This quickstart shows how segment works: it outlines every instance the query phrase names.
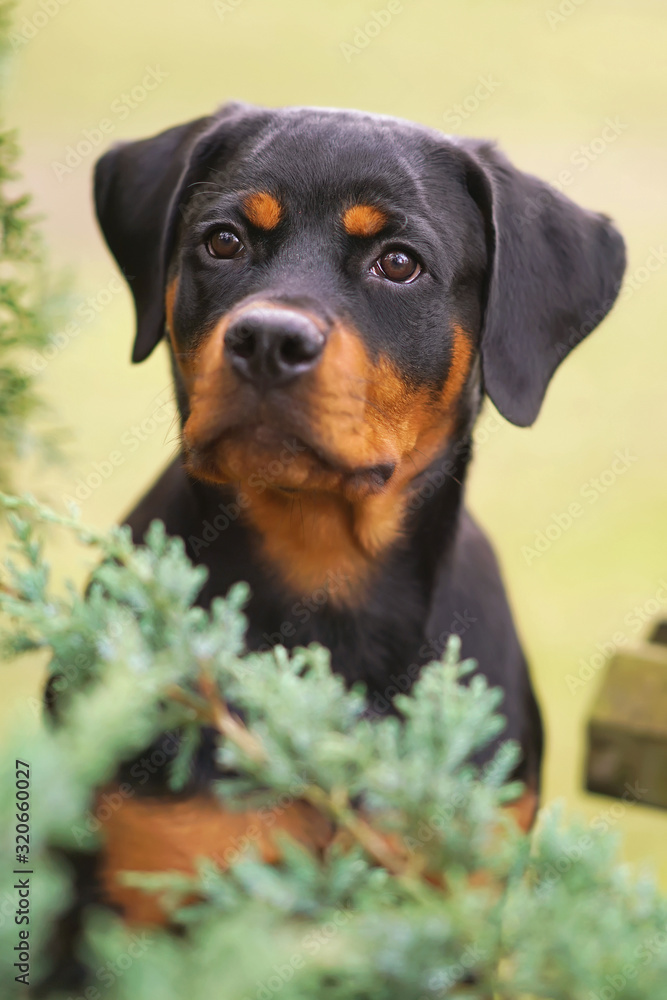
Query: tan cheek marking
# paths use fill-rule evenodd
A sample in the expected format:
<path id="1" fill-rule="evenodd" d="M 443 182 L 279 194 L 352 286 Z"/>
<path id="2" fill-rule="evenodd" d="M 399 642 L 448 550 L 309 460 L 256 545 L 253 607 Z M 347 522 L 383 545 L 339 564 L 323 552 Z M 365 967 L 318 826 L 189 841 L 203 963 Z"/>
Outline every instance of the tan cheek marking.
<path id="1" fill-rule="evenodd" d="M 183 351 L 175 333 L 173 316 L 179 285 L 179 275 L 175 276 L 167 286 L 165 297 L 165 311 L 167 332 L 173 351 L 176 363 L 183 377 L 187 392 L 189 393 L 193 382 L 194 374 L 194 357 Z"/>
<path id="2" fill-rule="evenodd" d="M 371 237 L 377 234 L 387 223 L 387 217 L 386 213 L 372 205 L 359 204 L 349 208 L 344 212 L 342 220 L 345 231 L 350 235 L 361 237 Z"/>
<path id="3" fill-rule="evenodd" d="M 257 192 L 247 197 L 243 203 L 243 209 L 246 216 L 251 223 L 262 230 L 271 230 L 275 228 L 282 218 L 283 210 L 279 201 L 272 195 L 267 192 Z"/>
<path id="4" fill-rule="evenodd" d="M 208 440 L 215 431 L 233 388 L 233 380 L 226 364 L 223 346 L 225 334 L 230 321 L 230 313 L 223 316 L 202 342 L 193 358 L 191 380 L 188 389 L 190 400 L 190 413 L 183 430 L 183 435 L 186 446 L 195 447 Z"/>
<path id="5" fill-rule="evenodd" d="M 469 373 L 473 351 L 471 342 L 469 338 L 460 326 L 454 326 L 454 340 L 449 372 L 442 391 L 442 403 L 447 409 L 455 402 L 462 390 Z"/>
<path id="6" fill-rule="evenodd" d="M 385 462 L 398 463 L 420 446 L 424 433 L 442 428 L 449 415 L 440 397 L 429 387 L 412 386 L 386 356 L 373 361 L 367 353 L 359 335 L 354 329 L 339 325 L 332 333 L 316 376 L 311 408 L 311 423 L 318 439 L 330 454 L 339 456 L 345 465 L 360 467 Z"/>
<path id="7" fill-rule="evenodd" d="M 396 470 L 387 488 L 378 494 L 361 497 L 352 490 L 347 496 L 351 505 L 353 537 L 367 557 L 374 557 L 400 536 L 407 498 L 405 490 L 411 480 L 425 468 L 441 448 L 453 422 L 452 406 L 466 379 L 471 353 L 469 342 L 462 330 L 455 334 L 455 360 L 446 395 L 439 395 L 429 388 L 410 386 L 394 363 L 384 356 L 374 362 L 367 353 L 357 330 L 339 325 L 332 333 L 317 373 L 311 421 L 316 437 L 331 454 L 338 455 L 349 466 L 368 466 L 383 461 L 394 461 Z"/>
<path id="8" fill-rule="evenodd" d="M 357 537 L 367 553 L 377 554 L 400 535 L 410 482 L 436 457 L 454 428 L 456 417 L 456 403 L 468 377 L 473 355 L 471 340 L 460 326 L 456 326 L 449 373 L 439 399 L 435 398 L 428 391 L 411 389 L 388 360 L 384 358 L 376 370 L 375 391 L 369 391 L 369 401 L 377 407 L 372 419 L 378 427 L 374 443 L 387 435 L 400 456 L 394 476 L 386 491 L 371 497 L 356 507 L 355 528 Z"/>
<path id="9" fill-rule="evenodd" d="M 177 275 L 167 286 L 165 298 L 165 303 L 166 323 L 169 335 L 173 342 L 173 314 L 179 283 L 179 276 Z"/>
<path id="10" fill-rule="evenodd" d="M 371 363 L 360 337 L 355 331 L 339 323 L 331 332 L 320 363 L 315 371 L 309 398 L 310 419 L 315 438 L 332 454 L 346 457 L 348 464 L 363 466 L 374 452 L 367 406 L 368 381 L 373 375 Z"/>

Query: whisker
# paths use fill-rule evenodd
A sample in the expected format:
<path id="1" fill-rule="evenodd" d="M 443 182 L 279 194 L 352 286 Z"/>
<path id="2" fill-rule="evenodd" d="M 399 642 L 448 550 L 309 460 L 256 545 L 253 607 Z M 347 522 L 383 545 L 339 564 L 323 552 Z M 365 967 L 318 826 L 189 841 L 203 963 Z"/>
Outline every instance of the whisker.
<path id="1" fill-rule="evenodd" d="M 415 469 L 415 472 L 417 472 L 417 466 L 414 458 L 412 452 L 410 452 L 407 456 L 412 463 Z"/>
<path id="2" fill-rule="evenodd" d="M 180 446 L 182 439 L 180 434 L 169 438 L 165 437 L 163 441 L 163 446 L 169 446 L 171 445 L 176 446 Z"/>

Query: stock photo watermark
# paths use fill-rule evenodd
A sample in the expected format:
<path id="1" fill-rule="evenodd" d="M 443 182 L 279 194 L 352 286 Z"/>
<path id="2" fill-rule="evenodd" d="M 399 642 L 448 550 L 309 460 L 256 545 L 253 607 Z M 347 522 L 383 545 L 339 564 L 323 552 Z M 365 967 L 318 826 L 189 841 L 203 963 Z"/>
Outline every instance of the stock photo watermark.
<path id="1" fill-rule="evenodd" d="M 173 391 L 170 387 L 161 392 L 156 398 L 154 407 L 149 415 L 128 428 L 121 434 L 117 448 L 113 449 L 101 458 L 91 463 L 88 469 L 79 476 L 71 487 L 71 492 L 61 493 L 61 500 L 66 508 L 76 507 L 87 501 L 97 489 L 112 477 L 117 468 L 125 464 L 128 457 L 134 453 L 162 427 L 169 425 L 173 418 Z"/>
<path id="2" fill-rule="evenodd" d="M 556 177 L 549 181 L 549 186 L 562 194 L 575 182 L 576 178 L 588 170 L 622 134 L 628 130 L 630 124 L 624 122 L 617 116 L 605 118 L 598 134 L 587 142 L 581 144 L 573 150 L 568 159 L 569 166 L 560 170 Z M 547 190 L 526 201 L 523 211 L 519 218 L 520 225 L 524 226 L 538 219 L 545 208 L 551 205 L 554 196 Z"/>
<path id="3" fill-rule="evenodd" d="M 550 550 L 553 546 L 575 523 L 584 517 L 588 509 L 596 504 L 638 460 L 637 456 L 632 454 L 627 448 L 617 450 L 610 464 L 596 476 L 589 479 L 580 488 L 579 495 L 584 503 L 578 500 L 570 502 L 565 509 L 552 513 L 548 522 L 534 532 L 534 538 L 531 545 L 523 545 L 520 550 L 526 564 L 530 566 Z"/>
<path id="4" fill-rule="evenodd" d="M 214 0 L 213 7 L 219 19 L 224 20 L 228 14 L 234 13 L 237 9 L 245 3 L 245 0 Z"/>
<path id="5" fill-rule="evenodd" d="M 469 975 L 488 955 L 488 950 L 475 943 L 467 945 L 455 962 L 451 962 L 431 976 L 428 984 L 430 992 L 428 997 L 424 995 L 417 1000 L 433 1000 L 435 993 L 443 998 L 449 995 L 449 991 Z"/>
<path id="6" fill-rule="evenodd" d="M 455 104 L 444 113 L 443 118 L 445 124 L 453 129 L 458 128 L 476 112 L 482 104 L 488 100 L 501 86 L 500 81 L 495 80 L 492 75 L 479 76 L 474 87 L 461 102 Z"/>
<path id="7" fill-rule="evenodd" d="M 292 618 L 283 621 L 277 631 L 271 633 L 263 632 L 262 636 L 267 642 L 258 647 L 258 652 L 265 652 L 271 650 L 276 643 L 282 644 L 285 639 L 294 638 L 297 634 L 297 625 L 303 626 L 309 622 L 313 616 L 319 613 L 338 592 L 344 590 L 350 579 L 348 575 L 339 570 L 328 569 L 325 576 L 325 583 L 320 587 L 315 589 L 308 595 L 304 595 L 293 605 L 291 610 Z"/>
<path id="8" fill-rule="evenodd" d="M 589 656 L 580 658 L 576 674 L 567 674 L 565 679 L 569 692 L 573 694 L 585 687 L 597 674 L 611 657 L 630 642 L 632 637 L 640 633 L 651 620 L 660 612 L 664 612 L 667 607 L 667 581 L 660 580 L 654 595 L 646 600 L 643 604 L 637 605 L 625 615 L 623 622 L 627 629 L 618 629 L 607 639 L 596 643 L 594 650 Z"/>
<path id="9" fill-rule="evenodd" d="M 202 550 L 210 547 L 231 524 L 238 520 L 242 512 L 250 507 L 253 497 L 245 490 L 237 490 L 234 502 L 218 504 L 219 513 L 210 520 L 203 521 L 201 535 L 189 535 L 187 541 L 195 556 L 199 555 Z M 259 467 L 248 477 L 247 484 L 255 495 L 261 495 L 275 483 L 300 454 L 306 451 L 306 446 L 296 438 L 282 440 L 283 446 L 279 454 L 264 466 Z"/>
<path id="10" fill-rule="evenodd" d="M 114 275 L 110 280 L 80 302 L 73 311 L 73 319 L 51 336 L 50 343 L 40 350 L 32 349 L 21 367 L 22 373 L 31 376 L 41 373 L 54 358 L 67 348 L 72 341 L 79 337 L 87 325 L 93 322 L 124 289 L 120 278 Z M 126 279 L 131 280 L 129 274 Z"/>
<path id="11" fill-rule="evenodd" d="M 649 247 L 649 252 L 642 263 L 626 274 L 618 295 L 618 303 L 627 302 L 643 287 L 650 281 L 651 277 L 663 267 L 667 261 L 667 250 L 661 245 Z M 561 359 L 566 357 L 574 347 L 598 325 L 607 314 L 616 301 L 616 296 L 602 303 L 599 308 L 588 313 L 583 323 L 578 327 L 571 326 L 567 332 L 568 336 L 556 344 L 556 353 Z"/>
<path id="12" fill-rule="evenodd" d="M 657 931 L 636 947 L 634 954 L 636 961 L 627 964 L 617 973 L 605 975 L 605 984 L 595 991 L 589 991 L 585 1000 L 614 1000 L 618 997 L 628 996 L 627 988 L 637 976 L 641 968 L 649 964 L 667 948 L 667 933 Z"/>
<path id="13" fill-rule="evenodd" d="M 386 6 L 378 10 L 372 9 L 370 18 L 362 25 L 356 27 L 351 42 L 341 42 L 339 48 L 346 62 L 351 63 L 354 57 L 360 55 L 382 31 L 390 25 L 397 14 L 402 13 L 404 9 L 401 0 L 389 0 Z"/>
<path id="14" fill-rule="evenodd" d="M 643 263 L 634 268 L 634 270 L 627 275 L 619 296 L 619 301 L 627 300 L 650 280 L 651 276 L 662 268 L 667 261 L 667 250 L 660 244 L 658 247 L 650 247 L 649 252 Z"/>
<path id="15" fill-rule="evenodd" d="M 9 34 L 9 40 L 13 51 L 20 50 L 36 37 L 57 15 L 64 6 L 68 5 L 71 0 L 39 0 L 37 8 L 29 15 L 23 17 L 19 25 Z"/>
<path id="16" fill-rule="evenodd" d="M 551 8 L 545 12 L 546 19 L 552 31 L 561 24 L 566 21 L 585 4 L 588 0 L 561 0 L 557 7 Z"/>
<path id="17" fill-rule="evenodd" d="M 305 776 L 292 783 L 287 791 L 280 793 L 270 805 L 260 806 L 252 811 L 253 817 L 243 832 L 226 840 L 226 846 L 222 852 L 214 852 L 208 855 L 207 859 L 222 872 L 239 862 L 249 851 L 257 848 L 259 844 L 276 825 L 282 816 L 298 802 L 309 783 Z M 203 885 L 207 887 L 218 872 L 210 871 L 203 876 Z"/>
<path id="18" fill-rule="evenodd" d="M 420 674 L 424 664 L 439 659 L 442 655 L 449 639 L 452 634 L 462 637 L 471 628 L 478 623 L 478 618 L 472 615 L 467 608 L 460 611 L 455 611 L 449 624 L 438 636 L 430 639 L 419 648 L 418 652 L 419 662 L 413 662 L 401 674 L 391 674 L 388 679 L 389 683 L 382 691 L 375 691 L 369 703 L 374 714 L 380 716 L 391 710 L 393 705 L 393 699 L 399 694 L 409 692 Z"/>
<path id="19" fill-rule="evenodd" d="M 81 846 L 90 842 L 91 836 L 97 834 L 115 813 L 119 811 L 127 801 L 135 797 L 138 789 L 142 788 L 166 766 L 172 763 L 179 751 L 181 744 L 179 732 L 169 731 L 161 737 L 159 744 L 133 764 L 129 772 L 132 781 L 123 781 L 111 789 L 101 792 L 96 801 L 94 810 L 89 810 L 84 814 L 82 822 L 72 827 L 71 831 L 77 845 Z"/>
<path id="20" fill-rule="evenodd" d="M 119 124 L 127 120 L 133 112 L 145 102 L 151 92 L 155 91 L 170 74 L 158 67 L 146 66 L 144 75 L 139 82 L 119 95 L 110 103 L 109 110 L 111 117 L 107 116 L 101 118 L 92 127 L 81 129 L 80 138 L 65 147 L 62 158 L 51 161 L 51 167 L 59 182 L 70 175 L 100 147 L 110 135 L 114 134 Z"/>
<path id="21" fill-rule="evenodd" d="M 313 957 L 330 944 L 340 932 L 341 929 L 353 919 L 353 912 L 348 909 L 339 908 L 332 914 L 331 919 L 321 924 L 302 938 L 299 948 L 283 963 L 273 966 L 273 973 L 264 980 L 258 980 L 255 985 L 255 992 L 251 995 L 246 996 L 243 1000 L 272 1000 L 293 977 L 295 973 L 305 967 L 306 961 L 304 956 Z"/>
<path id="22" fill-rule="evenodd" d="M 99 986 L 92 984 L 86 987 L 82 994 L 68 994 L 67 1000 L 102 1000 L 106 992 L 114 986 L 116 982 L 124 976 L 137 960 L 143 958 L 153 942 L 147 932 L 134 929 L 128 934 L 126 947 L 112 958 L 92 971 L 92 977 Z"/>
<path id="23" fill-rule="evenodd" d="M 587 823 L 587 832 L 583 832 L 576 842 L 565 848 L 561 856 L 553 862 L 545 865 L 540 878 L 536 885 L 536 894 L 543 895 L 549 893 L 583 858 L 586 854 L 595 849 L 597 843 L 596 836 L 603 836 L 615 827 L 626 814 L 628 809 L 642 802 L 649 790 L 636 782 L 632 786 L 628 781 L 620 800 L 601 810 Z"/>
<path id="24" fill-rule="evenodd" d="M 447 803 L 431 815 L 427 820 L 422 822 L 412 834 L 403 837 L 403 843 L 410 854 L 418 853 L 424 846 L 435 838 L 445 836 L 456 816 L 468 800 L 468 794 L 461 790 L 452 793 Z M 500 760 L 514 759 L 514 749 L 508 742 L 500 746 L 493 764 L 495 767 Z M 490 765 L 486 765 L 482 773 L 482 781 L 487 770 Z"/>

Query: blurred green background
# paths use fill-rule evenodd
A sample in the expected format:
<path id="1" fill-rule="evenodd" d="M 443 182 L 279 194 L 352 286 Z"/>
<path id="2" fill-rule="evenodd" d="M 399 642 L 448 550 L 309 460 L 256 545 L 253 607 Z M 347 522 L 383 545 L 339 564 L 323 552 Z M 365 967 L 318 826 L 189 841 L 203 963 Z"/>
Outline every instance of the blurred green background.
<path id="1" fill-rule="evenodd" d="M 604 323 L 567 361 L 554 380 L 535 428 L 517 430 L 489 410 L 482 419 L 468 501 L 496 543 L 548 726 L 545 801 L 565 797 L 569 809 L 625 832 L 624 857 L 653 864 L 667 887 L 667 813 L 581 793 L 584 724 L 601 675 L 573 688 L 568 679 L 620 630 L 630 641 L 638 636 L 636 611 L 656 600 L 667 574 L 665 504 L 667 477 L 665 307 L 667 303 L 666 70 L 667 13 L 663 0 L 491 0 L 336 2 L 226 0 L 68 0 L 29 0 L 18 5 L 6 118 L 21 130 L 27 188 L 35 193 L 55 266 L 74 271 L 71 327 L 48 359 L 33 358 L 56 425 L 71 430 L 65 466 L 25 468 L 18 485 L 57 505 L 113 451 L 121 451 L 124 461 L 81 504 L 84 519 L 97 527 L 113 524 L 129 509 L 178 446 L 175 423 L 160 408 L 170 383 L 165 350 L 137 368 L 128 363 L 133 330 L 130 300 L 96 229 L 89 195 L 95 155 L 114 140 L 140 137 L 209 111 L 230 97 L 266 104 L 349 106 L 406 117 L 447 131 L 496 138 L 517 165 L 557 183 L 578 203 L 612 215 L 629 243 L 629 278 L 623 299 Z M 34 718 L 42 664 L 10 666 L 1 720 L 23 712 Z M 525 548 L 576 500 L 584 511 L 543 554 L 532 558 Z M 58 542 L 55 570 L 83 579 L 87 569 L 79 551 Z M 96 135 L 102 118 L 112 123 L 96 150 L 66 163 L 67 148 Z M 630 455 L 623 473 L 609 473 L 617 450 Z M 149 71 L 152 90 L 141 84 Z"/>

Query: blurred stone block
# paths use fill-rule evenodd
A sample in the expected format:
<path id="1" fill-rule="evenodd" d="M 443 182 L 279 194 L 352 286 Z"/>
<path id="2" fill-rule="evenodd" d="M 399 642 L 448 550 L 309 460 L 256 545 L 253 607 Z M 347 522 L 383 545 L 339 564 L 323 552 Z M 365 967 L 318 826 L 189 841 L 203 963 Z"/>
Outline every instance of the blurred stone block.
<path id="1" fill-rule="evenodd" d="M 637 801 L 667 809 L 667 622 L 660 622 L 653 631 L 650 642 L 644 642 L 631 649 L 616 653 L 605 667 L 601 685 L 588 725 L 588 753 L 586 769 L 586 786 L 589 791 L 620 798 L 627 794 L 628 786 L 637 789 Z"/>
<path id="2" fill-rule="evenodd" d="M 657 622 L 650 637 L 650 641 L 653 643 L 659 644 L 667 646 L 667 620 L 664 620 Z"/>

